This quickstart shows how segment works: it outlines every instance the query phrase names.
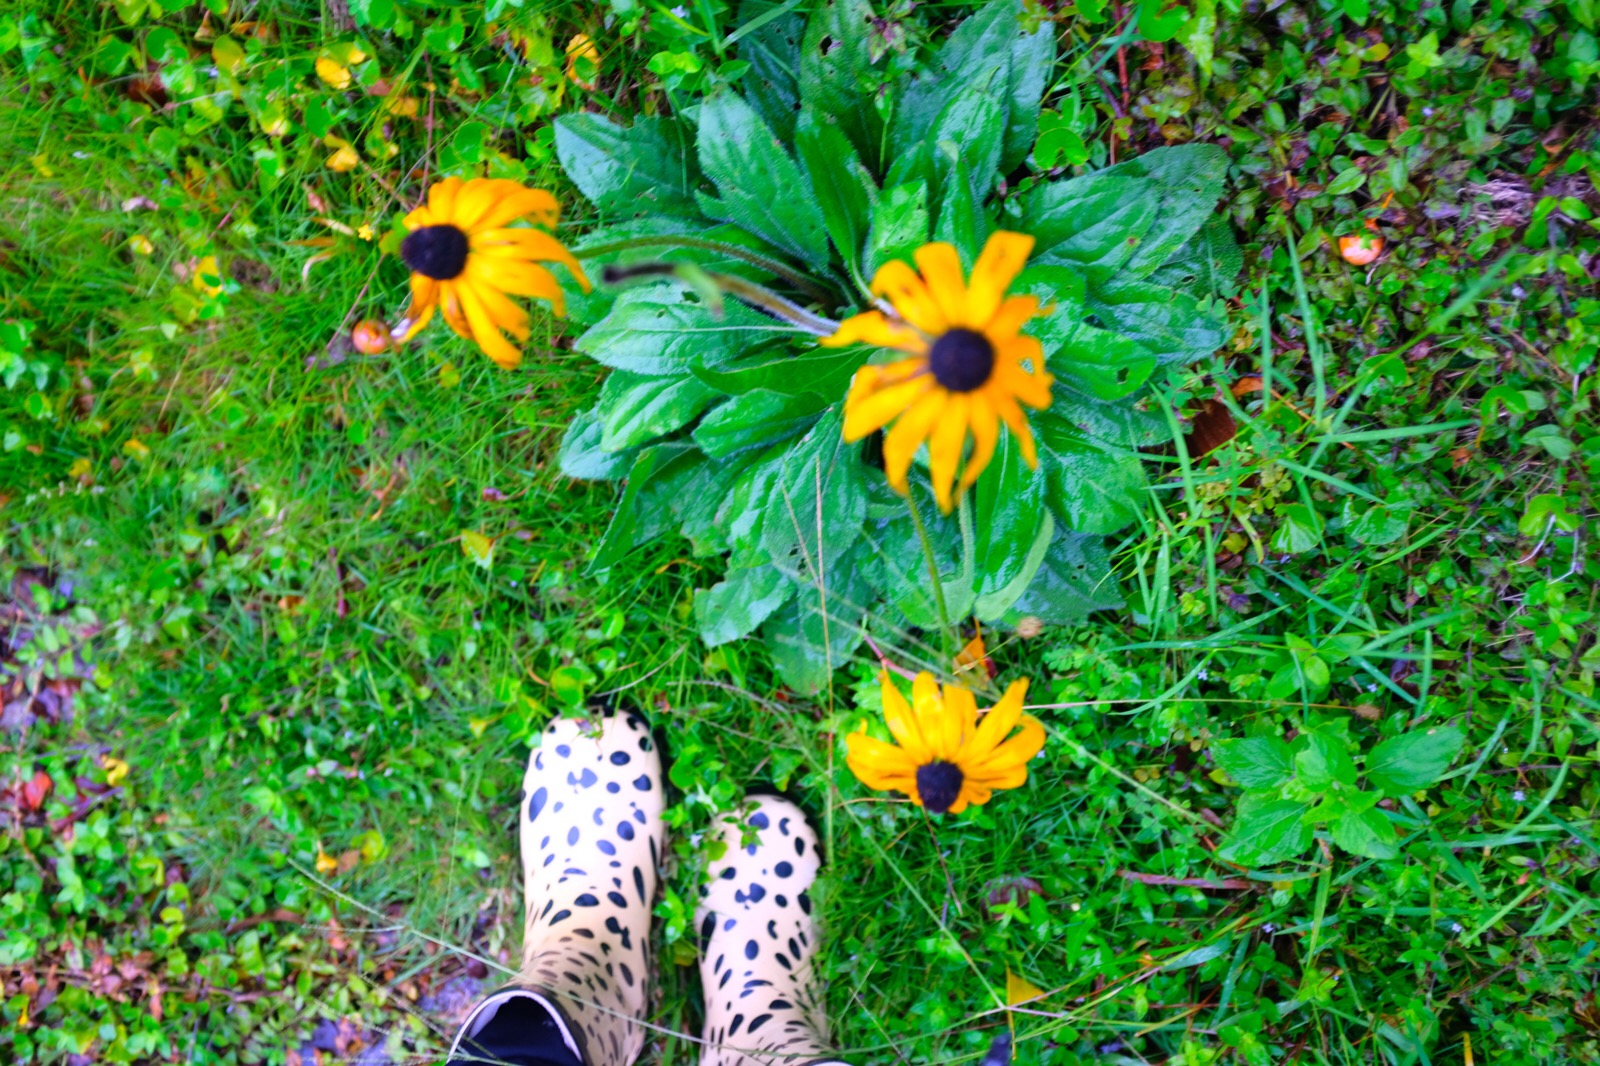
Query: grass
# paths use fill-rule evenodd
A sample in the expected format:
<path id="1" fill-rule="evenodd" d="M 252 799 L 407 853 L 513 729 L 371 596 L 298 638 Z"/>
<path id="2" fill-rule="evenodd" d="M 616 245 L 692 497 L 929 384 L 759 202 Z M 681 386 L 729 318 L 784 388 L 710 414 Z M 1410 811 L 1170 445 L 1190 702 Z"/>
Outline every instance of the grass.
<path id="1" fill-rule="evenodd" d="M 448 1044 L 451 1006 L 518 958 L 513 801 L 530 733 L 549 716 L 600 698 L 650 710 L 673 758 L 672 856 L 659 909 L 655 1063 L 693 1059 L 700 1004 L 689 923 L 711 818 L 752 786 L 788 787 L 818 818 L 830 861 L 816 896 L 830 934 L 823 968 L 837 1043 L 861 1064 L 974 1060 L 1009 1026 L 1022 1062 L 1459 1063 L 1532 1063 L 1593 1061 L 1597 1048 L 1594 619 L 1593 255 L 1579 133 L 1554 146 L 1585 90 L 1570 71 L 1524 71 L 1540 88 L 1477 146 L 1422 118 L 1419 101 L 1466 94 L 1520 31 L 1492 21 L 1440 29 L 1448 63 L 1412 74 L 1396 59 L 1385 82 L 1302 61 L 1378 37 L 1401 56 L 1436 15 L 1388 5 L 1358 35 L 1298 27 L 1289 50 L 1250 18 L 1224 17 L 1212 80 L 1177 45 L 1133 47 L 1126 93 L 1112 47 L 1089 89 L 1094 144 L 1149 147 L 1167 122 L 1233 145 L 1232 217 L 1247 252 L 1230 348 L 1157 384 L 1187 432 L 1214 398 L 1235 428 L 1221 448 L 1150 457 L 1170 471 L 1116 551 L 1127 610 L 1032 638 L 991 637 L 1000 682 L 1025 675 L 1053 736 L 1027 787 L 943 822 L 860 787 L 844 769 L 840 734 L 876 706 L 873 661 L 849 662 L 815 704 L 788 698 L 755 645 L 702 648 L 688 614 L 703 560 L 667 541 L 598 576 L 584 566 L 615 505 L 611 488 L 568 482 L 552 462 L 567 417 L 591 402 L 602 377 L 549 322 L 523 369 L 506 375 L 440 329 L 400 355 L 329 354 L 327 343 L 356 317 L 399 309 L 404 272 L 378 251 L 405 168 L 328 172 L 325 144 L 296 132 L 269 182 L 249 123 L 145 111 L 129 94 L 138 65 L 82 81 L 111 35 L 153 51 L 151 25 L 179 26 L 203 63 L 199 12 L 143 13 L 129 30 L 108 6 L 0 21 L 60 44 L 30 61 L 7 45 L 0 122 L 0 286 L 5 318 L 33 321 L 29 367 L 1 397 L 6 700 L 33 723 L 0 745 L 0 1048 L 14 1061 L 281 1063 L 379 1048 L 394 1061 L 432 1061 Z M 1238 870 L 1214 858 L 1239 797 L 1210 759 L 1214 740 L 1337 721 L 1363 749 L 1413 723 L 1461 725 L 1468 745 L 1444 782 L 1389 812 L 1405 834 L 1402 859 L 1376 863 L 1325 845 L 1302 861 Z M 537 184 L 561 182 L 499 47 L 470 18 L 460 53 L 373 31 L 388 72 L 475 64 L 487 88 L 421 94 L 442 121 L 395 136 L 407 159 L 470 158 L 466 124 L 535 131 L 501 141 Z M 667 19 L 608 29 L 587 9 L 513 14 L 555 45 L 580 26 L 605 43 L 600 92 L 620 114 L 663 104 L 651 54 L 711 54 Z M 1346 169 L 1350 136 L 1399 137 L 1378 121 L 1332 135 L 1327 109 L 1365 91 L 1360 116 L 1399 104 L 1423 133 L 1396 211 L 1304 189 Z M 277 4 L 264 55 L 307 68 L 324 40 L 310 9 Z M 1346 265 L 1323 244 L 1364 211 L 1385 226 L 1390 255 L 1369 271 Z M 1545 57 L 1581 48 L 1582 18 L 1538 4 L 1523 21 Z M 341 100 L 364 137 L 384 126 L 372 99 L 340 97 L 299 76 L 298 107 Z M 1505 218 L 1494 181 L 1559 201 Z M 190 280 L 201 255 L 218 254 L 231 283 L 212 296 Z M 1050 994 L 1006 1012 L 1008 969 Z M 417 6 L 418 34 L 453 25 L 451 10 Z M 463 532 L 494 539 L 488 566 L 464 548 Z M 341 234 L 316 218 L 375 227 L 375 242 Z M 886 650 L 911 662 L 928 651 L 891 638 Z M 1289 171 L 1302 194 L 1266 194 Z"/>

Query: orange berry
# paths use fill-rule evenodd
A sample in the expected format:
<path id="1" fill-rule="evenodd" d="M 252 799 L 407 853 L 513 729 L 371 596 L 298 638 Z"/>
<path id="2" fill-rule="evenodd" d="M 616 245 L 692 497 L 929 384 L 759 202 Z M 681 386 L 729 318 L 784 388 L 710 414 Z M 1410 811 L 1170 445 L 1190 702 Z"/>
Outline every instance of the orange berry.
<path id="1" fill-rule="evenodd" d="M 1363 234 L 1340 237 L 1338 243 L 1341 256 L 1352 265 L 1365 266 L 1375 261 L 1382 253 L 1384 242 L 1383 237 L 1373 234 Z"/>
<path id="2" fill-rule="evenodd" d="M 386 350 L 392 342 L 388 326 L 379 319 L 366 319 L 356 324 L 351 333 L 351 342 L 354 348 L 364 354 L 379 354 Z"/>

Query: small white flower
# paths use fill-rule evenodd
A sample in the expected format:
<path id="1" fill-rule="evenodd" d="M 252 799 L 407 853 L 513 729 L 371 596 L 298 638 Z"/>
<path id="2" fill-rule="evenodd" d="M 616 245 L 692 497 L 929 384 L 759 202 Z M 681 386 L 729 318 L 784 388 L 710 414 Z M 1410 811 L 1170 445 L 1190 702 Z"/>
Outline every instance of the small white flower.
<path id="1" fill-rule="evenodd" d="M 687 18 L 688 14 L 687 8 L 681 4 L 670 9 L 670 13 L 675 17 L 681 19 Z"/>
<path id="2" fill-rule="evenodd" d="M 1197 678 L 1200 680 L 1209 680 L 1210 676 L 1207 670 L 1202 668 L 1197 674 Z"/>
<path id="3" fill-rule="evenodd" d="M 1451 922 L 1451 931 L 1458 934 L 1464 932 L 1464 927 L 1458 922 Z"/>
<path id="4" fill-rule="evenodd" d="M 77 150 L 72 153 L 73 157 L 81 160 L 90 158 L 89 153 L 81 150 Z"/>
<path id="5" fill-rule="evenodd" d="M 1526 798 L 1525 791 L 1518 789 L 1512 793 L 1512 797 L 1515 802 L 1520 803 L 1524 802 Z"/>

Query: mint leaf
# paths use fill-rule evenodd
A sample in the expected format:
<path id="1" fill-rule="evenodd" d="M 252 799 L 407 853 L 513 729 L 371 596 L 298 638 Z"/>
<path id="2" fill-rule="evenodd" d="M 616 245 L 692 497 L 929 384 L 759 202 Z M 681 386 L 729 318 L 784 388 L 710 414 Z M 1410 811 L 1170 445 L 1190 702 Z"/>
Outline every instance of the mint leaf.
<path id="1" fill-rule="evenodd" d="M 1293 753 L 1288 743 L 1277 737 L 1253 737 L 1223 742 L 1213 746 L 1212 754 L 1219 767 L 1246 789 L 1275 789 L 1288 782 L 1293 774 L 1295 765 Z"/>
<path id="2" fill-rule="evenodd" d="M 1409 733 L 1381 742 L 1366 756 L 1366 775 L 1371 785 L 1390 795 L 1404 795 L 1435 784 L 1459 754 L 1464 744 L 1464 735 L 1455 727 L 1436 727 L 1426 730 Z"/>

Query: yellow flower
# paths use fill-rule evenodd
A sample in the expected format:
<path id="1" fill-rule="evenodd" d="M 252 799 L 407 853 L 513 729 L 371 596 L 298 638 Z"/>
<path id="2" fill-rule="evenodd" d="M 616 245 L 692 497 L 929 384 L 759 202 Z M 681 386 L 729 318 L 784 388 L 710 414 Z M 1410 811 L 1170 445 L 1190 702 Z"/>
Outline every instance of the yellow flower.
<path id="1" fill-rule="evenodd" d="M 528 314 L 506 295 L 530 296 L 548 301 L 557 315 L 564 315 L 564 296 L 554 276 L 537 262 L 564 263 L 587 293 L 591 285 L 574 257 L 552 235 L 533 228 L 509 228 L 514 221 L 525 218 L 552 229 L 560 213 L 555 196 L 544 190 L 529 189 L 512 180 L 450 177 L 431 187 L 427 204 L 414 209 L 403 221 L 408 233 L 401 246 L 401 256 L 411 271 L 412 303 L 395 335 L 410 340 L 440 307 L 447 322 L 458 335 L 476 342 L 495 363 L 509 369 L 519 365 L 522 352 L 505 339 L 502 329 L 525 342 L 530 335 Z"/>
<path id="2" fill-rule="evenodd" d="M 566 48 L 566 78 L 585 89 L 594 91 L 600 63 L 600 54 L 592 39 L 586 34 L 580 33 L 572 37 Z"/>
<path id="3" fill-rule="evenodd" d="M 328 56 L 320 56 L 314 64 L 317 75 L 325 83 L 336 90 L 342 90 L 348 87 L 351 81 L 351 74 L 347 67 Z"/>
<path id="4" fill-rule="evenodd" d="M 883 457 L 890 484 L 907 495 L 910 463 L 924 441 L 928 443 L 931 480 L 940 507 L 946 514 L 954 507 L 956 474 L 970 429 L 973 445 L 960 479 L 961 492 L 972 485 L 993 456 L 1002 419 L 1018 439 L 1028 465 L 1037 466 L 1034 440 L 1019 402 L 1040 410 L 1049 405 L 1052 377 L 1045 372 L 1042 346 L 1018 330 L 1040 312 L 1036 297 L 1004 294 L 1032 250 L 1033 237 L 1003 231 L 992 234 L 966 280 L 956 249 L 947 243 L 929 243 L 914 253 L 917 270 L 896 259 L 881 266 L 871 283 L 872 294 L 887 299 L 895 314 L 874 310 L 850 317 L 820 343 L 832 347 L 864 342 L 909 353 L 910 358 L 858 370 L 845 400 L 843 439 L 852 443 L 894 422 L 884 437 Z"/>
<path id="5" fill-rule="evenodd" d="M 912 700 L 909 705 L 885 672 L 880 675 L 885 721 L 897 744 L 881 742 L 861 730 L 846 737 L 848 767 L 869 788 L 902 792 L 932 813 L 959 813 L 970 804 L 985 804 L 995 790 L 1020 787 L 1027 779 L 1026 763 L 1042 749 L 1046 735 L 1040 722 L 1022 713 L 1028 682 L 1022 679 L 1010 685 L 1001 700 L 980 719 L 973 693 L 954 684 L 940 687 L 930 673 L 922 672 L 914 679 Z"/>
<path id="6" fill-rule="evenodd" d="M 191 282 L 194 288 L 209 296 L 216 296 L 224 291 L 221 272 L 215 256 L 206 256 L 199 259 L 192 275 Z"/>

